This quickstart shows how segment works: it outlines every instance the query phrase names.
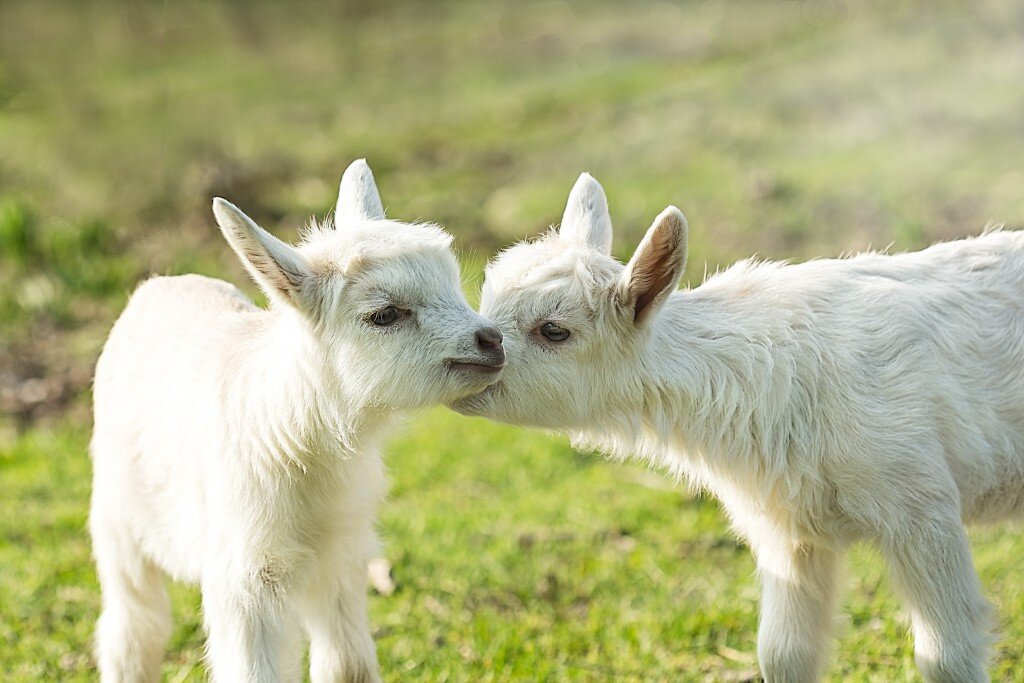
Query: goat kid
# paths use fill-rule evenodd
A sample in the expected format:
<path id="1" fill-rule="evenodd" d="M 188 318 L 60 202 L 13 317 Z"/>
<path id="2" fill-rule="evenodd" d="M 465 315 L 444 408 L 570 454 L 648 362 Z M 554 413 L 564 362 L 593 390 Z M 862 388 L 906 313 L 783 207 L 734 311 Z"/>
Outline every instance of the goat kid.
<path id="1" fill-rule="evenodd" d="M 865 538 L 879 546 L 912 617 L 917 664 L 927 681 L 986 681 L 987 608 L 974 568 L 963 522 L 995 520 L 1024 513 L 1024 233 L 998 231 L 901 255 L 873 254 L 793 265 L 742 261 L 693 289 L 675 291 L 686 261 L 687 223 L 678 209 L 670 206 L 655 220 L 626 267 L 611 258 L 612 229 L 604 192 L 586 173 L 573 188 L 560 228 L 535 242 L 510 247 L 487 267 L 480 311 L 503 329 L 508 363 L 498 383 L 451 405 L 460 412 L 568 433 L 577 444 L 596 447 L 619 457 L 637 455 L 718 496 L 737 531 L 753 549 L 763 584 L 758 653 L 767 681 L 806 681 L 820 679 L 827 661 L 841 553 L 854 541 Z"/>
<path id="2" fill-rule="evenodd" d="M 97 655 L 103 681 L 157 681 L 171 622 L 163 576 L 200 584 L 202 595 L 209 667 L 216 681 L 279 681 L 300 678 L 304 633 L 309 642 L 312 681 L 377 681 L 379 672 L 366 611 L 367 560 L 375 553 L 374 512 L 386 489 L 385 472 L 377 449 L 396 411 L 427 406 L 480 391 L 496 378 L 503 361 L 500 332 L 465 303 L 449 234 L 432 225 L 412 225 L 386 220 L 370 168 L 360 159 L 342 177 L 334 224 L 312 225 L 298 248 L 282 243 L 225 200 L 214 199 L 213 212 L 226 239 L 271 303 L 264 311 L 228 283 L 195 275 L 152 278 L 137 289 L 112 331 L 97 365 L 95 382 L 94 475 L 90 527 L 104 602 L 97 635 Z"/>

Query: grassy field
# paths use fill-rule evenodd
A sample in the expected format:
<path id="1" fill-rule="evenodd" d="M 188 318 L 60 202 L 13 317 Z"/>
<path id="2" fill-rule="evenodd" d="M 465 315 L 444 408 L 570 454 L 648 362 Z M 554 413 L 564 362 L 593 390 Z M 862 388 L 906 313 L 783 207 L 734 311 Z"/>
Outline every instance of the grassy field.
<path id="1" fill-rule="evenodd" d="M 900 250 L 978 232 L 989 222 L 1024 227 L 1024 9 L 1012 0 L 937 3 L 812 1 L 652 3 L 183 3 L 43 2 L 0 2 L 0 675 L 7 681 L 94 679 L 88 644 L 100 601 L 85 526 L 90 470 L 87 452 L 90 372 L 107 330 L 136 283 L 150 273 L 203 272 L 252 288 L 213 225 L 208 200 L 222 193 L 277 233 L 289 237 L 308 215 L 330 209 L 339 174 L 352 158 L 369 158 L 391 216 L 440 221 L 457 235 L 471 298 L 488 254 L 557 220 L 576 174 L 588 169 L 606 185 L 617 230 L 614 250 L 623 258 L 664 204 L 679 204 L 692 225 L 688 280 L 749 254 L 797 260 L 873 247 Z M 753 677 L 758 590 L 749 553 L 728 531 L 716 501 L 688 495 L 657 473 L 572 451 L 563 438 L 503 427 L 436 409 L 409 419 L 387 448 L 393 486 L 381 523 L 399 590 L 370 600 L 380 656 L 388 680 L 742 680 Z M 857 547 L 848 561 L 845 622 L 831 663 L 832 680 L 917 680 L 909 635 L 876 553 Z M 1024 680 L 1024 537 L 1017 528 L 999 527 L 973 531 L 977 567 L 999 615 L 993 680 Z M 167 681 L 204 679 L 198 596 L 192 588 L 174 587 L 176 627 L 164 669 Z"/>

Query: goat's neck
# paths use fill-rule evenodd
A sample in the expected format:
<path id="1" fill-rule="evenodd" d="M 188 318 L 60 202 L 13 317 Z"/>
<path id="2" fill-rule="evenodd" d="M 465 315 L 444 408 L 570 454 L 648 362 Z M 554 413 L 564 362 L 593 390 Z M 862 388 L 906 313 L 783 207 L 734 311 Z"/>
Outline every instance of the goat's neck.
<path id="1" fill-rule="evenodd" d="M 227 391 L 226 402 L 236 413 L 234 424 L 248 426 L 251 431 L 238 437 L 250 440 L 252 448 L 264 458 L 294 464 L 303 469 L 321 460 L 356 456 L 373 447 L 364 437 L 382 431 L 372 427 L 390 417 L 390 411 L 360 405 L 353 390 L 337 372 L 336 367 L 311 332 L 310 324 L 293 311 L 272 310 L 255 316 L 249 321 L 234 359 L 232 376 L 225 381 Z"/>
<path id="2" fill-rule="evenodd" d="M 623 415 L 622 420 L 633 418 L 629 430 L 616 438 L 603 441 L 621 453 L 626 449 L 704 484 L 710 477 L 726 477 L 735 480 L 761 477 L 781 440 L 776 432 L 786 396 L 785 362 L 779 364 L 771 330 L 758 318 L 726 296 L 704 295 L 697 290 L 675 294 L 653 320 L 638 350 L 639 362 L 624 406 L 629 405 L 632 415 Z"/>

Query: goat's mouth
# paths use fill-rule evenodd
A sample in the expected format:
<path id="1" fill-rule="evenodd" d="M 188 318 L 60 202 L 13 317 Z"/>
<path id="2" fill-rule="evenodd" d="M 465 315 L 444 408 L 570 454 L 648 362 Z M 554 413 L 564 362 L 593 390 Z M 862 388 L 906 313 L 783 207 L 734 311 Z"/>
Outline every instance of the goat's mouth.
<path id="1" fill-rule="evenodd" d="M 504 360 L 496 360 L 478 359 L 449 359 L 445 361 L 448 368 L 457 371 L 475 373 L 485 375 L 489 374 L 494 375 L 500 372 L 505 365 Z"/>

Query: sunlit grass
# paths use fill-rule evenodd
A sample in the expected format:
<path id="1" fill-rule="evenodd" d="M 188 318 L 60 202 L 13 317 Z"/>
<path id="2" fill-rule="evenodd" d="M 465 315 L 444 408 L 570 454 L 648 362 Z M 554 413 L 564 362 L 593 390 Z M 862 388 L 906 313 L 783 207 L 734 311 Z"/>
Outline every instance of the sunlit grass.
<path id="1" fill-rule="evenodd" d="M 754 676 L 757 587 L 749 551 L 730 535 L 716 502 L 681 493 L 656 472 L 573 452 L 563 439 L 468 419 L 437 408 L 409 421 L 392 440 L 387 454 L 393 484 L 381 527 L 398 586 L 396 594 L 371 598 L 371 611 L 383 667 L 391 680 L 726 680 Z M 85 431 L 77 426 L 26 436 L 0 452 L 0 521 L 2 581 L 0 588 L 0 667 L 10 680 L 85 680 L 93 675 L 87 651 L 99 602 L 85 531 L 89 471 Z M 848 561 L 845 623 L 832 667 L 836 679 L 915 680 L 910 639 L 875 552 L 858 547 Z M 1024 596 L 1015 559 L 1024 553 L 1024 539 L 1009 529 L 993 529 L 974 534 L 978 566 L 988 594 L 998 606 L 1001 631 L 993 680 L 1015 680 L 1024 623 Z M 166 678 L 201 678 L 202 639 L 197 591 L 176 585 L 174 591 L 176 627 L 164 669 Z"/>

